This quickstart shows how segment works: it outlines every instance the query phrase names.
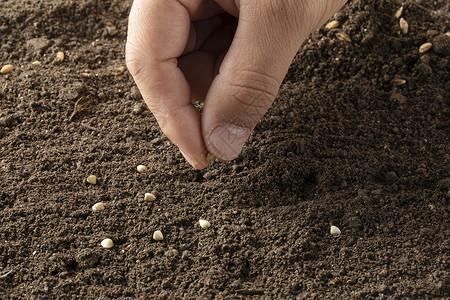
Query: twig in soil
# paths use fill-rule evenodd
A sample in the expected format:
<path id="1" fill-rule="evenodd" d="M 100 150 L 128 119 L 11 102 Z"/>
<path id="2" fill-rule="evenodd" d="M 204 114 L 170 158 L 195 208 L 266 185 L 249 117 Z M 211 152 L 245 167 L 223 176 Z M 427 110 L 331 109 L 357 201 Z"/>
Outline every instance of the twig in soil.
<path id="1" fill-rule="evenodd" d="M 74 106 L 74 109 L 72 113 L 69 118 L 69 123 L 75 115 L 80 112 L 84 110 L 90 109 L 93 106 L 89 105 L 93 102 L 93 99 L 90 99 L 89 96 L 81 96 L 76 102 Z"/>
<path id="2" fill-rule="evenodd" d="M 8 276 L 9 274 L 13 272 L 12 268 L 11 270 L 2 275 L 0 275 L 0 278 L 4 278 Z"/>

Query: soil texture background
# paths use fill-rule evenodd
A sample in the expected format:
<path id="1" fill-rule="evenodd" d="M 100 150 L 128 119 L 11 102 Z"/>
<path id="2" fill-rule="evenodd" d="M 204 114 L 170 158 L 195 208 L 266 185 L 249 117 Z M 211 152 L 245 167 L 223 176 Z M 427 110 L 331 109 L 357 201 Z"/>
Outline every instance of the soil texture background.
<path id="1" fill-rule="evenodd" d="M 338 28 L 317 30 L 306 40 L 291 66 L 275 102 L 248 140 L 241 156 L 230 163 L 215 162 L 202 172 L 191 168 L 162 132 L 141 98 L 128 71 L 123 70 L 127 22 L 131 1 L 60 0 L 20 1 L 4 0 L 0 2 L 0 66 L 14 64 L 13 71 L 0 77 L 0 299 L 157 299 L 393 299 L 404 298 L 439 299 L 450 297 L 449 280 L 450 120 L 450 69 L 449 2 L 441 1 L 352 0 L 332 18 L 342 23 Z M 402 34 L 395 13 L 401 6 L 410 30 Z M 109 236 L 116 245 L 110 249 L 101 248 L 100 242 Z M 93 213 L 91 207 L 95 202 L 105 202 L 105 211 Z M 162 230 L 165 240 L 156 243 L 151 236 L 155 230 Z M 337 225 L 343 233 L 338 237 L 330 236 L 330 225 Z M 98 177 L 98 185 L 88 185 L 85 178 L 92 173 Z M 158 200 L 144 203 L 143 193 L 153 192 Z M 205 231 L 197 224 L 202 217 L 213 225 Z M 138 164 L 148 165 L 149 171 L 143 175 L 135 171 Z M 419 53 L 419 46 L 428 42 L 433 46 L 425 53 Z M 66 55 L 62 62 L 55 57 L 60 50 Z"/>

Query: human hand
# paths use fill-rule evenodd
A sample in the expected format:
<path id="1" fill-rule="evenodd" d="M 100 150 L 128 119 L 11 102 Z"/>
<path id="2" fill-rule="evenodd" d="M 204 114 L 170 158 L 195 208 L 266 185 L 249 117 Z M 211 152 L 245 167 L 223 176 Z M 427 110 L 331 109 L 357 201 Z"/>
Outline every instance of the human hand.
<path id="1" fill-rule="evenodd" d="M 238 156 L 248 136 L 273 102 L 291 62 L 306 37 L 323 24 L 347 1 L 345 0 L 135 0 L 130 13 L 126 54 L 127 65 L 144 99 L 166 136 L 176 144 L 188 162 L 197 169 L 205 168 L 208 164 L 206 157 L 208 151 L 222 161 L 229 161 Z M 192 104 L 192 100 L 205 101 L 201 112 Z"/>

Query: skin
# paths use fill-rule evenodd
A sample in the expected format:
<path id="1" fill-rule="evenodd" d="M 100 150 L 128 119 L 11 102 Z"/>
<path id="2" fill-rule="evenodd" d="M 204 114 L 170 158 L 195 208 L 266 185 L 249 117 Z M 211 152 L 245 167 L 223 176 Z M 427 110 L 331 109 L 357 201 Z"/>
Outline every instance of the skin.
<path id="1" fill-rule="evenodd" d="M 185 158 L 194 168 L 203 169 L 209 164 L 206 158 L 208 151 L 221 161 L 229 161 L 238 156 L 243 145 L 253 129 L 273 102 L 289 66 L 301 45 L 310 33 L 324 24 L 346 1 L 342 0 L 191 0 L 135 0 L 130 13 L 126 51 L 127 66 L 144 98 L 166 136 L 176 144 Z M 203 107 L 201 113 L 191 101 L 203 101 Z"/>

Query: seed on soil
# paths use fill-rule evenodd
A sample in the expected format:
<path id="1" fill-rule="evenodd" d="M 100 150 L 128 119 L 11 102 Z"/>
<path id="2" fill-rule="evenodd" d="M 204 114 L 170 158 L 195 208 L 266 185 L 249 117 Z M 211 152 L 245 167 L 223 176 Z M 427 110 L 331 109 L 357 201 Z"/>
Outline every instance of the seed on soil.
<path id="1" fill-rule="evenodd" d="M 208 229 L 211 225 L 209 221 L 202 219 L 199 220 L 200 227 L 204 229 Z"/>
<path id="2" fill-rule="evenodd" d="M 427 42 L 427 43 L 422 44 L 419 48 L 419 53 L 422 54 L 428 52 L 431 48 L 432 47 L 432 43 Z"/>
<path id="3" fill-rule="evenodd" d="M 97 179 L 95 175 L 91 175 L 87 177 L 86 181 L 91 184 L 94 185 L 97 183 Z"/>
<path id="4" fill-rule="evenodd" d="M 64 52 L 60 51 L 56 53 L 56 58 L 58 62 L 60 62 L 64 61 L 65 56 Z"/>
<path id="5" fill-rule="evenodd" d="M 338 236 L 342 233 L 341 232 L 339 228 L 335 226 L 331 226 L 330 229 L 330 234 L 334 236 Z"/>
<path id="6" fill-rule="evenodd" d="M 350 37 L 347 33 L 343 32 L 338 32 L 336 35 L 337 39 L 342 40 L 340 41 L 351 42 L 351 38 Z"/>
<path id="7" fill-rule="evenodd" d="M 112 240 L 108 238 L 104 239 L 101 243 L 101 246 L 104 248 L 110 249 L 111 248 L 115 245 L 114 244 Z"/>
<path id="8" fill-rule="evenodd" d="M 14 67 L 13 65 L 7 64 L 9 65 L 5 65 L 1 68 L 0 73 L 5 75 L 6 74 L 10 73 L 10 71 L 11 73 Z"/>
<path id="9" fill-rule="evenodd" d="M 399 78 L 394 78 L 391 82 L 394 86 L 398 86 L 402 85 L 406 83 L 406 80 Z"/>
<path id="10" fill-rule="evenodd" d="M 92 206 L 92 210 L 95 212 L 98 212 L 104 210 L 105 206 L 104 208 L 104 203 L 102 202 L 98 202 L 100 203 L 97 203 Z"/>
<path id="11" fill-rule="evenodd" d="M 333 29 L 339 27 L 340 25 L 339 21 L 335 20 L 330 21 L 327 25 L 326 23 L 325 28 L 331 30 L 329 29 Z"/>
<path id="12" fill-rule="evenodd" d="M 112 75 L 117 76 L 123 74 L 125 71 L 126 70 L 124 66 L 123 66 L 116 68 L 115 71 L 112 72 Z"/>
<path id="13" fill-rule="evenodd" d="M 402 33 L 402 34 L 406 35 L 408 33 L 409 29 L 409 25 L 407 21 L 403 18 L 400 18 L 399 23 L 400 29 Z"/>
<path id="14" fill-rule="evenodd" d="M 208 153 L 206 159 L 208 162 L 211 162 L 215 160 L 215 157 L 210 153 Z"/>
<path id="15" fill-rule="evenodd" d="M 138 165 L 137 167 L 137 171 L 140 173 L 144 173 L 149 169 L 144 165 Z"/>
<path id="16" fill-rule="evenodd" d="M 150 193 L 145 193 L 144 196 L 144 201 L 152 201 L 156 200 L 156 198 L 154 194 Z"/>
<path id="17" fill-rule="evenodd" d="M 43 64 L 39 61 L 33 61 L 32 64 L 34 66 L 40 66 Z"/>
<path id="18" fill-rule="evenodd" d="M 163 240 L 164 237 L 163 236 L 162 232 L 158 230 L 153 233 L 153 238 L 155 241 L 159 241 Z"/>
<path id="19" fill-rule="evenodd" d="M 394 16 L 396 18 L 400 18 L 400 17 L 402 14 L 404 8 L 403 7 L 402 5 L 401 7 L 400 7 L 395 11 Z"/>

